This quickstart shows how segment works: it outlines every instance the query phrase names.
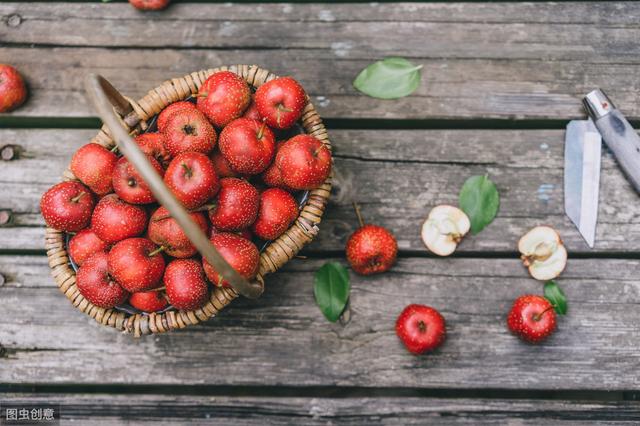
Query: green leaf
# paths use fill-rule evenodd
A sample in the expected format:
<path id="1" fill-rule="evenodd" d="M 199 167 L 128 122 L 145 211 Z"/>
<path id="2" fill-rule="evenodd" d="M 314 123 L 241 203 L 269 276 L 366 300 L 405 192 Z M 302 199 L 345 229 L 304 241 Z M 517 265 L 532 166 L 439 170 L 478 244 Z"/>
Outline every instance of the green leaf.
<path id="1" fill-rule="evenodd" d="M 474 176 L 467 179 L 462 188 L 459 195 L 459 203 L 460 207 L 470 219 L 472 234 L 476 234 L 483 230 L 486 226 L 492 222 L 496 215 L 500 204 L 500 199 L 498 191 L 494 183 L 486 176 Z"/>
<path id="2" fill-rule="evenodd" d="M 350 283 L 348 270 L 343 266 L 336 262 L 328 262 L 319 268 L 315 275 L 314 295 L 317 303 L 320 309 L 327 319 L 332 322 L 336 322 L 344 310 L 350 294 Z"/>
<path id="3" fill-rule="evenodd" d="M 422 65 L 416 66 L 405 59 L 396 57 L 381 60 L 371 64 L 361 71 L 354 81 L 353 84 L 356 89 L 369 96 L 381 99 L 395 99 L 407 96 L 414 92 L 420 85 Z"/>
<path id="4" fill-rule="evenodd" d="M 557 314 L 561 315 L 565 315 L 567 312 L 567 302 L 565 294 L 562 290 L 555 282 L 551 280 L 545 283 L 544 288 L 544 295 L 547 300 L 552 304 Z"/>

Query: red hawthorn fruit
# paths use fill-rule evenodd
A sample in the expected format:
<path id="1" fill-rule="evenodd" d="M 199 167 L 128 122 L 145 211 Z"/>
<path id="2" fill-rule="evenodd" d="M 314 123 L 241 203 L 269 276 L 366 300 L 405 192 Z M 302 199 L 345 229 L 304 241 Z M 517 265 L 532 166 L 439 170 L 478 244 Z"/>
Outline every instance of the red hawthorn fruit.
<path id="1" fill-rule="evenodd" d="M 207 302 L 209 294 L 209 289 L 205 277 L 202 265 L 197 260 L 191 259 L 176 259 L 169 263 L 165 271 L 164 279 L 164 283 L 169 301 L 174 307 L 180 310 L 194 310 L 200 308 Z"/>
<path id="2" fill-rule="evenodd" d="M 193 245 L 182 229 L 171 215 L 167 209 L 161 206 L 152 214 L 149 222 L 148 233 L 149 239 L 160 246 L 165 248 L 165 253 L 176 258 L 187 258 L 197 254 L 197 249 Z M 208 224 L 204 213 L 198 212 L 191 212 L 190 216 L 203 232 L 207 234 Z"/>
<path id="3" fill-rule="evenodd" d="M 168 306 L 168 302 L 163 291 L 157 290 L 149 290 L 151 291 L 133 293 L 129 298 L 129 304 L 138 310 L 149 313 L 162 311 L 164 309 Z"/>
<path id="4" fill-rule="evenodd" d="M 444 341 L 446 336 L 445 321 L 441 314 L 433 308 L 423 305 L 411 304 L 404 309 L 397 319 L 395 329 L 398 336 L 409 352 L 417 355 L 434 349 L 441 345 Z"/>
<path id="5" fill-rule="evenodd" d="M 349 238 L 346 245 L 346 253 L 347 259 L 353 270 L 357 273 L 363 275 L 369 275 L 387 271 L 395 262 L 397 254 L 397 243 L 395 238 L 391 232 L 380 226 L 367 224 L 356 230 Z"/>
<path id="6" fill-rule="evenodd" d="M 305 91 L 297 81 L 290 77 L 280 77 L 265 83 L 258 88 L 255 94 L 255 98 L 256 106 L 260 115 L 266 122 L 271 127 L 279 129 L 285 129 L 290 127 L 300 118 L 307 103 L 307 97 Z"/>
<path id="7" fill-rule="evenodd" d="M 331 152 L 321 141 L 310 135 L 302 134 L 295 136 L 287 141 L 279 148 L 275 163 L 279 170 L 282 182 L 289 188 L 300 190 L 309 190 L 317 188 L 327 179 L 331 172 Z"/>
<path id="8" fill-rule="evenodd" d="M 116 164 L 113 172 L 112 181 L 113 188 L 116 194 L 123 200 L 132 204 L 147 204 L 155 202 L 155 197 L 146 183 L 136 169 L 125 157 L 121 157 Z M 153 167 L 160 176 L 164 176 L 164 171 L 159 163 L 152 156 L 146 156 Z"/>
<path id="9" fill-rule="evenodd" d="M 213 245 L 219 253 L 229 264 L 234 269 L 243 277 L 248 280 L 252 280 L 258 272 L 260 255 L 256 246 L 250 241 L 243 237 L 233 233 L 220 232 L 213 235 L 210 240 Z M 231 285 L 221 277 L 212 265 L 210 265 L 203 257 L 203 265 L 205 273 L 210 282 L 219 287 L 228 287 Z"/>
<path id="10" fill-rule="evenodd" d="M 91 228 L 100 239 L 108 243 L 114 243 L 132 237 L 140 235 L 146 230 L 147 222 L 147 212 L 143 207 L 127 203 L 114 194 L 110 194 L 105 196 L 99 201 L 94 210 L 91 219 Z"/>
<path id="11" fill-rule="evenodd" d="M 218 149 L 213 151 L 210 157 L 214 166 L 216 173 L 219 178 L 234 177 L 239 177 L 240 175 L 234 171 L 229 163 Z"/>
<path id="12" fill-rule="evenodd" d="M 284 189 L 288 189 L 284 184 L 282 180 L 280 169 L 275 165 L 277 164 L 273 163 L 261 174 L 262 181 L 269 187 L 279 188 Z"/>
<path id="13" fill-rule="evenodd" d="M 76 276 L 76 284 L 81 294 L 91 303 L 101 308 L 110 309 L 124 302 L 128 296 L 128 292 L 112 279 L 108 273 L 108 254 L 105 252 L 98 252 L 89 257 L 78 270 Z"/>
<path id="14" fill-rule="evenodd" d="M 198 110 L 194 108 L 182 110 L 169 116 L 164 129 L 165 141 L 164 139 L 165 147 L 171 156 L 175 156 L 183 152 L 193 151 L 208 154 L 212 151 L 216 144 L 217 138 L 217 134 L 215 130 L 204 115 Z"/>
<path id="15" fill-rule="evenodd" d="M 261 173 L 271 164 L 275 153 L 275 137 L 273 133 L 265 124 L 258 121 L 244 118 L 239 118 L 228 124 L 222 131 L 220 135 L 219 146 L 221 152 L 224 157 L 230 164 L 232 169 L 238 173 L 250 175 Z"/>
<path id="16" fill-rule="evenodd" d="M 242 116 L 243 118 L 247 118 L 259 121 L 262 121 L 262 117 L 259 112 L 256 105 L 254 97 L 252 95 L 251 101 L 249 105 L 245 111 Z"/>
<path id="17" fill-rule="evenodd" d="M 160 163 L 163 168 L 167 167 L 171 159 L 170 155 L 164 146 L 164 135 L 161 133 L 144 133 L 135 137 L 135 141 L 144 153 L 156 159 Z"/>
<path id="18" fill-rule="evenodd" d="M 536 295 L 525 295 L 516 299 L 508 315 L 507 321 L 508 327 L 511 331 L 522 339 L 530 343 L 539 343 L 553 333 L 556 327 L 556 313 L 552 305 L 546 298 Z"/>
<path id="19" fill-rule="evenodd" d="M 221 187 L 213 203 L 215 205 L 208 212 L 210 220 L 213 226 L 219 230 L 224 231 L 237 231 L 250 227 L 257 217 L 260 200 L 260 195 L 255 187 L 245 180 L 237 178 L 224 178 L 220 180 Z"/>
<path id="20" fill-rule="evenodd" d="M 43 195 L 40 202 L 40 209 L 47 226 L 61 231 L 72 232 L 76 232 L 88 226 L 95 205 L 95 201 L 92 193 L 85 186 L 78 182 L 74 181 L 66 181 L 55 185 L 47 190 Z"/>
<path id="21" fill-rule="evenodd" d="M 212 162 L 206 155 L 196 152 L 185 152 L 175 157 L 170 164 L 165 173 L 164 181 L 167 186 L 181 203 L 188 209 L 194 209 L 201 206 L 218 192 L 220 185 Z"/>
<path id="22" fill-rule="evenodd" d="M 269 188 L 262 192 L 260 196 L 260 206 L 257 218 L 251 228 L 254 235 L 264 240 L 272 240 L 277 238 L 281 235 L 288 229 L 298 216 L 299 211 L 297 202 L 289 192 L 278 188 Z"/>
<path id="23" fill-rule="evenodd" d="M 144 11 L 154 11 L 161 10 L 165 8 L 170 4 L 170 0 L 129 0 L 129 3 L 137 9 Z"/>
<path id="24" fill-rule="evenodd" d="M 91 229 L 87 228 L 80 231 L 69 240 L 68 247 L 68 251 L 71 258 L 75 263 L 76 265 L 81 266 L 89 257 L 98 252 L 107 251 L 109 245 L 100 239 L 98 237 Z"/>
<path id="25" fill-rule="evenodd" d="M 111 179 L 118 157 L 111 151 L 96 143 L 88 143 L 77 150 L 73 156 L 71 161 L 70 170 L 74 175 L 94 192 L 99 195 L 104 195 L 112 191 L 112 183 Z"/>
<path id="26" fill-rule="evenodd" d="M 292 190 L 286 186 L 282 180 L 282 176 L 280 170 L 277 165 L 275 160 L 261 175 L 262 180 L 267 186 L 272 187 L 279 188 L 287 190 Z M 275 159 L 277 157 L 279 150 L 285 141 L 277 141 L 275 149 Z"/>
<path id="27" fill-rule="evenodd" d="M 108 267 L 109 273 L 123 288 L 132 293 L 148 290 L 157 286 L 161 279 L 165 268 L 165 261 L 160 249 L 150 239 L 139 238 L 129 238 L 116 243 L 109 252 L 108 257 Z"/>
<path id="28" fill-rule="evenodd" d="M 27 91 L 24 81 L 18 71 L 12 66 L 5 64 L 0 64 L 0 113 L 8 112 L 18 107 L 23 104 L 27 97 Z"/>
<path id="29" fill-rule="evenodd" d="M 241 116 L 248 106 L 251 99 L 251 92 L 245 80 L 233 72 L 227 71 L 221 71 L 215 73 L 205 80 L 200 88 L 197 100 L 197 108 L 204 113 L 214 126 L 218 128 L 222 128 L 235 119 Z"/>
<path id="30" fill-rule="evenodd" d="M 171 104 L 166 107 L 159 113 L 157 121 L 157 127 L 159 132 L 164 132 L 166 127 L 167 122 L 171 115 L 178 112 L 189 109 L 196 109 L 196 105 L 188 101 L 179 101 Z"/>

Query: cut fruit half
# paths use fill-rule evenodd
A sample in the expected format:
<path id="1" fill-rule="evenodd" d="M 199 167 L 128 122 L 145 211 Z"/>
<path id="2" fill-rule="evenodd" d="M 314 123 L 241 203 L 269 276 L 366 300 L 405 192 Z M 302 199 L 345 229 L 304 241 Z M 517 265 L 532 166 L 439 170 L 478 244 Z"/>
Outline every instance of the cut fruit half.
<path id="1" fill-rule="evenodd" d="M 566 250 L 558 233 L 552 228 L 548 226 L 537 226 L 525 234 L 518 242 L 518 250 L 520 251 L 524 266 L 528 268 L 529 272 L 533 278 L 543 281 L 553 279 L 560 275 L 566 266 L 568 255 Z"/>
<path id="2" fill-rule="evenodd" d="M 470 221 L 466 214 L 461 210 L 455 207 L 448 205 L 441 205 L 432 209 L 422 226 L 421 233 L 422 240 L 428 249 L 435 254 L 441 256 L 447 256 L 453 253 L 461 239 L 467 234 L 470 228 Z"/>

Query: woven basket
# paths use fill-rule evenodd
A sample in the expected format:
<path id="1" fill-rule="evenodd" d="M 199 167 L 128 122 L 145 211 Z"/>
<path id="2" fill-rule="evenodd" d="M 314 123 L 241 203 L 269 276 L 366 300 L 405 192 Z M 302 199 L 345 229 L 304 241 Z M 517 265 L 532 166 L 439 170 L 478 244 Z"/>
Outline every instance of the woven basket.
<path id="1" fill-rule="evenodd" d="M 210 299 L 202 308 L 191 311 L 180 311 L 172 310 L 160 313 L 129 313 L 116 309 L 105 309 L 95 306 L 82 296 L 77 288 L 75 272 L 70 263 L 65 244 L 65 233 L 48 227 L 45 236 L 45 246 L 52 274 L 61 292 L 80 310 L 102 324 L 137 336 L 165 332 L 196 324 L 211 318 L 238 296 L 239 290 L 232 288 L 215 287 L 211 292 Z M 215 72 L 226 70 L 233 72 L 245 79 L 250 86 L 256 88 L 277 76 L 257 66 L 234 65 L 195 72 L 180 78 L 174 78 L 153 89 L 144 97 L 137 101 L 119 96 L 122 103 L 112 108 L 118 115 L 118 119 L 128 134 L 134 136 L 148 128 L 148 122 L 163 109 L 171 103 L 185 99 L 197 93 L 202 83 Z M 253 285 L 264 286 L 264 276 L 276 271 L 295 256 L 301 248 L 315 238 L 331 189 L 331 176 L 319 188 L 310 191 L 297 219 L 285 233 L 268 244 L 261 252 L 259 270 Z M 303 112 L 301 120 L 305 132 L 317 138 L 331 150 L 331 145 L 324 125 L 313 105 L 309 102 Z M 116 144 L 108 127 L 104 124 L 92 142 L 110 149 Z M 78 180 L 68 168 L 63 175 L 63 180 Z"/>

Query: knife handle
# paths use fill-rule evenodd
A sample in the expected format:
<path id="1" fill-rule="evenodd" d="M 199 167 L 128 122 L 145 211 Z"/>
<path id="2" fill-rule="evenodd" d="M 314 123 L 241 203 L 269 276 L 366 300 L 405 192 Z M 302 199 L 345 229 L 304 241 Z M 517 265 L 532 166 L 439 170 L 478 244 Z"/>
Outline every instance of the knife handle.
<path id="1" fill-rule="evenodd" d="M 636 191 L 640 194 L 640 138 L 636 132 L 618 109 L 612 109 L 609 113 L 595 120 L 595 125 L 601 134 L 604 141 L 614 154 L 623 171 Z"/>

